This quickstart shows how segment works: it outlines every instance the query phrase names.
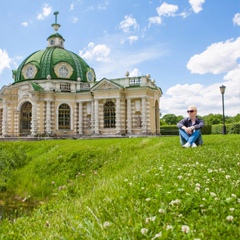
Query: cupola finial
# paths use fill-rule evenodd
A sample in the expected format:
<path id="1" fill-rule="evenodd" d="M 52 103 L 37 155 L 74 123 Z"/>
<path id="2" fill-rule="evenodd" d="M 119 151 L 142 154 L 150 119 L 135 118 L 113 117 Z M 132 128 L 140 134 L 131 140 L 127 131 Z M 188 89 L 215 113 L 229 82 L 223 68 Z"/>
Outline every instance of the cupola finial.
<path id="1" fill-rule="evenodd" d="M 55 31 L 56 33 L 58 30 L 60 26 L 61 28 L 61 25 L 57 23 L 57 15 L 60 13 L 57 11 L 53 13 L 55 16 L 55 23 L 54 23 L 51 25 Z"/>

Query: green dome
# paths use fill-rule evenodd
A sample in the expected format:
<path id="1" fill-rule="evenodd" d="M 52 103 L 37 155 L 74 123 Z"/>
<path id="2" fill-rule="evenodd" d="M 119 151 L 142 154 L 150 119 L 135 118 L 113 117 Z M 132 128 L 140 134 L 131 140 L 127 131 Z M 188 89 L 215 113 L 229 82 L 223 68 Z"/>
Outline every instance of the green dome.
<path id="1" fill-rule="evenodd" d="M 64 79 L 77 81 L 80 76 L 81 82 L 87 82 L 87 73 L 90 69 L 93 73 L 93 71 L 85 61 L 81 57 L 74 53 L 63 48 L 59 47 L 48 47 L 44 50 L 41 50 L 34 53 L 27 57 L 21 64 L 16 71 L 12 71 L 15 79 L 15 83 L 18 82 L 28 80 L 39 80 L 44 79 L 45 81 L 50 74 L 51 79 Z M 27 70 L 28 71 L 32 69 L 33 74 L 27 74 Z M 61 71 L 65 73 L 61 75 Z M 65 66 L 62 68 L 61 70 L 61 66 Z"/>

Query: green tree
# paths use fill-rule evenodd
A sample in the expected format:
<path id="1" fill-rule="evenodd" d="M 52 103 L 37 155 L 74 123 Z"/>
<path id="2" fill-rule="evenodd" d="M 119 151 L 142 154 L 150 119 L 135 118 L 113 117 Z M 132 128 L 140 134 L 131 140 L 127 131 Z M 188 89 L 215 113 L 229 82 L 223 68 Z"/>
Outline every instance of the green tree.
<path id="1" fill-rule="evenodd" d="M 177 124 L 178 120 L 177 116 L 173 114 L 167 114 L 165 115 L 164 115 L 162 119 L 166 124 L 171 125 Z"/>

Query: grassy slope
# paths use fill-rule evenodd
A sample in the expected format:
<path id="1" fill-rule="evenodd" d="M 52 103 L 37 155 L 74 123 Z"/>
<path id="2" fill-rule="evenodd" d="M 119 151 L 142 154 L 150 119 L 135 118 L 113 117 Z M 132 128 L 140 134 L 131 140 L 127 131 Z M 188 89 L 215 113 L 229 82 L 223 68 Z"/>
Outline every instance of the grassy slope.
<path id="1" fill-rule="evenodd" d="M 13 190 L 23 198 L 30 195 L 30 199 L 42 199 L 42 206 L 34 211 L 31 215 L 19 218 L 13 223 L 4 220 L 0 225 L 0 239 L 152 239 L 162 234 L 162 239 L 240 239 L 240 192 L 239 187 L 240 179 L 239 175 L 240 163 L 239 157 L 240 141 L 239 135 L 213 135 L 204 137 L 204 146 L 194 149 L 181 149 L 178 137 L 147 138 L 84 140 L 71 140 L 13 143 L 0 143 L 5 149 L 12 145 L 16 152 L 21 150 L 27 164 L 11 174 L 12 179 L 8 184 L 8 189 Z M 187 233 L 182 232 L 182 225 L 187 225 L 191 230 Z M 234 216 L 233 220 L 227 220 L 227 216 Z M 146 234 L 141 233 L 146 229 Z"/>

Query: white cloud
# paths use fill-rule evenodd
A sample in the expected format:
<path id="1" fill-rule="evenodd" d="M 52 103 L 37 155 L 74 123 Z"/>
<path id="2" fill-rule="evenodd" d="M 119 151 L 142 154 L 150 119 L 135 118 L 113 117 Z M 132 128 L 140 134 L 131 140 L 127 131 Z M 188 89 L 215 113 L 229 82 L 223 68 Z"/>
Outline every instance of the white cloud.
<path id="1" fill-rule="evenodd" d="M 131 44 L 136 41 L 138 40 L 138 36 L 129 36 L 128 39 L 130 43 Z"/>
<path id="2" fill-rule="evenodd" d="M 140 76 L 142 75 L 140 71 L 138 70 L 140 69 L 135 68 L 129 73 L 129 77 L 133 77 Z"/>
<path id="3" fill-rule="evenodd" d="M 21 25 L 25 27 L 26 27 L 30 24 L 27 22 L 22 22 Z"/>
<path id="4" fill-rule="evenodd" d="M 197 106 L 199 110 L 198 113 L 203 116 L 211 113 L 216 114 L 222 113 L 222 109 L 221 94 L 219 88 L 223 83 L 226 87 L 225 98 L 225 112 L 226 116 L 236 116 L 240 111 L 240 66 L 239 62 L 240 56 L 240 37 L 235 40 L 231 39 L 224 42 L 215 43 L 208 47 L 205 51 L 190 58 L 189 62 L 187 64 L 187 68 L 193 73 L 204 74 L 208 73 L 217 74 L 226 73 L 223 79 L 225 80 L 222 82 L 215 83 L 206 87 L 200 84 L 184 84 L 182 85 L 178 84 L 168 89 L 161 99 L 160 109 L 161 108 L 162 115 L 170 113 L 177 115 L 185 115 L 187 106 L 193 104 Z"/>
<path id="5" fill-rule="evenodd" d="M 83 58 L 87 60 L 94 60 L 100 62 L 110 62 L 109 53 L 110 55 L 110 48 L 109 48 L 104 44 L 99 44 L 95 46 L 96 45 L 92 42 L 90 42 L 87 48 L 85 48 L 79 52 L 79 55 Z"/>
<path id="6" fill-rule="evenodd" d="M 74 10 L 75 4 L 73 1 L 70 5 L 70 11 Z"/>
<path id="7" fill-rule="evenodd" d="M 98 5 L 98 9 L 101 10 L 106 10 L 108 5 L 109 5 L 109 2 L 106 0 L 105 2 Z"/>
<path id="8" fill-rule="evenodd" d="M 119 28 L 123 30 L 123 32 L 129 32 L 131 27 L 132 28 L 134 28 L 132 29 L 137 30 L 139 29 L 139 25 L 137 23 L 136 19 L 131 17 L 132 16 L 126 16 L 124 17 L 125 21 L 124 19 L 121 23 L 120 21 Z"/>
<path id="9" fill-rule="evenodd" d="M 49 16 L 52 11 L 51 5 L 50 7 L 48 4 L 45 4 L 43 7 L 42 11 L 39 15 L 38 13 L 37 19 L 40 20 L 46 19 L 44 18 L 48 16 Z"/>
<path id="10" fill-rule="evenodd" d="M 189 0 L 189 2 L 194 13 L 198 13 L 203 10 L 202 6 L 205 1 L 206 0 Z"/>
<path id="11" fill-rule="evenodd" d="M 8 55 L 7 51 L 5 50 L 0 49 L 0 75 L 5 68 L 11 69 L 10 68 L 10 64 L 11 60 L 9 56 Z"/>
<path id="12" fill-rule="evenodd" d="M 72 17 L 73 23 L 74 23 L 78 22 L 78 18 L 76 17 Z"/>
<path id="13" fill-rule="evenodd" d="M 240 26 L 240 13 L 236 13 L 234 16 L 233 21 L 234 25 L 236 25 Z"/>
<path id="14" fill-rule="evenodd" d="M 190 73 L 196 73 L 201 74 L 210 73 L 217 74 L 227 72 L 234 69 L 238 66 L 238 59 L 240 59 L 240 37 L 235 40 L 231 39 L 230 39 L 224 42 L 221 42 L 215 43 L 208 47 L 205 51 L 200 54 L 197 54 L 190 58 L 190 59 L 187 64 L 187 68 L 192 72 Z"/>
<path id="15" fill-rule="evenodd" d="M 156 8 L 158 9 L 156 9 L 158 14 L 160 15 L 158 16 L 175 16 L 175 14 L 178 10 L 178 6 L 176 5 L 169 4 L 165 2 L 160 6 Z"/>
<path id="16" fill-rule="evenodd" d="M 149 24 L 148 27 L 149 27 L 153 24 L 161 25 L 160 24 L 162 23 L 162 19 L 158 16 L 154 16 L 156 17 L 151 17 L 147 20 L 149 20 Z"/>

